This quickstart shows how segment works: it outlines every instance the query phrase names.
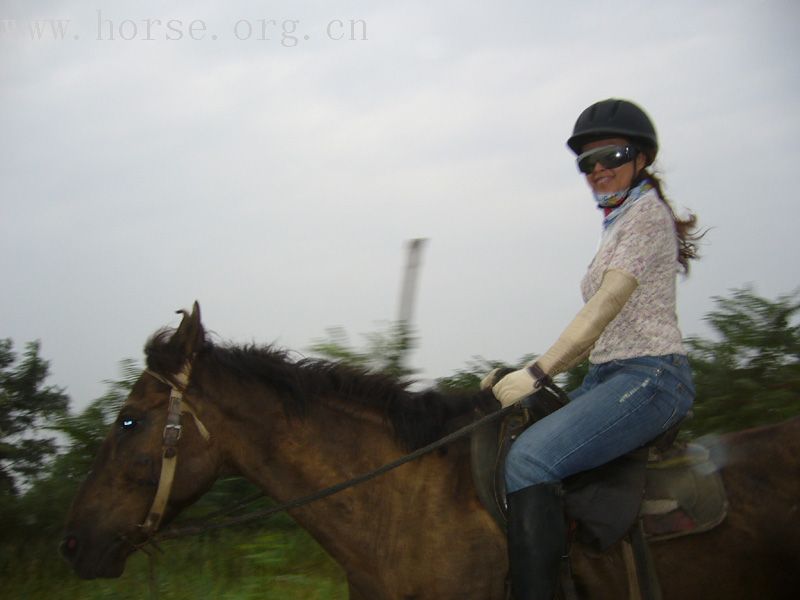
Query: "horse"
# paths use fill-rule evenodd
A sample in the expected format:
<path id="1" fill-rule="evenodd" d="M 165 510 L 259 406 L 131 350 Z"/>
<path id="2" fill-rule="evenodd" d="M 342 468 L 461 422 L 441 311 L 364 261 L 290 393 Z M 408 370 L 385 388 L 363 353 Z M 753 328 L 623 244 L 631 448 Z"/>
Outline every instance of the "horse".
<path id="1" fill-rule="evenodd" d="M 318 359 L 291 359 L 288 351 L 270 346 L 219 344 L 207 338 L 197 302 L 191 313 L 185 311 L 177 329 L 159 329 L 145 344 L 146 369 L 135 383 L 73 502 L 67 520 L 61 551 L 80 578 L 120 577 L 128 557 L 152 535 L 205 493 L 221 474 L 238 473 L 279 503 L 289 501 L 377 468 L 474 420 L 476 405 L 491 411 L 500 407 L 488 392 L 453 394 L 431 390 L 413 391 L 389 377 Z M 505 598 L 507 567 L 505 534 L 479 501 L 471 477 L 468 441 L 458 441 L 374 479 L 289 512 L 344 570 L 351 600 L 500 600 Z M 665 600 L 708 599 L 796 598 L 800 589 L 800 418 L 775 425 L 722 436 L 709 447 L 720 466 L 731 506 L 726 520 L 712 531 L 653 544 L 652 552 Z M 575 544 L 570 552 L 573 569 L 581 597 L 615 600 L 628 597 L 628 586 L 620 544 L 603 553 Z M 177 454 L 171 490 L 156 509 L 161 468 L 174 459 Z M 173 452 L 164 449 L 163 432 L 178 428 L 182 435 L 173 437 Z M 184 409 L 177 416 L 171 408 L 175 394 L 182 395 Z"/>

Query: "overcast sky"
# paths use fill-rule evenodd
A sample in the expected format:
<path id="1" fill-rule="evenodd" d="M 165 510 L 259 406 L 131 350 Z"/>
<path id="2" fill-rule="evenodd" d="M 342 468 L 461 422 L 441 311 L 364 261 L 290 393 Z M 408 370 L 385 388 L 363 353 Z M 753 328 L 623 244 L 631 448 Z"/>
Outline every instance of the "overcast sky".
<path id="1" fill-rule="evenodd" d="M 633 99 L 647 110 L 657 125 L 662 148 L 658 163 L 676 209 L 693 209 L 710 232 L 690 278 L 679 282 L 679 312 L 684 335 L 709 334 L 701 318 L 714 307 L 711 299 L 750 282 L 766 298 L 797 289 L 800 250 L 795 173 L 800 162 L 800 6 L 795 0 L 491 2 L 479 5 L 453 1 L 183 2 L 3 2 L 0 9 L 0 205 L 0 337 L 11 337 L 20 352 L 25 342 L 38 339 L 53 371 L 49 383 L 65 387 L 78 409 L 102 394 L 123 358 L 141 359 L 143 342 L 159 327 L 179 323 L 174 311 L 200 300 L 205 324 L 224 341 L 274 343 L 303 352 L 331 326 L 345 327 L 355 345 L 396 317 L 407 239 L 427 237 L 414 316 L 420 343 L 412 361 L 426 379 L 449 375 L 475 356 L 515 361 L 528 352 L 543 353 L 581 306 L 579 282 L 598 242 L 601 218 L 565 144 L 577 116 L 589 103 L 612 96 Z"/>

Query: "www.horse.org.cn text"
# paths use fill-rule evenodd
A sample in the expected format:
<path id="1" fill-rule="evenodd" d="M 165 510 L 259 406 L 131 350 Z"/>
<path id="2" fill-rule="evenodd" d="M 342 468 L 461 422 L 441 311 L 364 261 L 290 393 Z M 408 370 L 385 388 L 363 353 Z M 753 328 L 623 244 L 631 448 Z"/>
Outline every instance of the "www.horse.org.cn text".
<path id="1" fill-rule="evenodd" d="M 213 25 L 203 19 L 196 19 L 164 17 L 126 18 L 112 17 L 97 8 L 91 27 L 87 28 L 85 23 L 69 18 L 56 18 L 25 20 L 0 18 L 0 39 L 13 36 L 34 41 L 65 41 L 128 42 L 138 41 L 149 42 L 213 41 L 224 40 L 271 43 L 290 48 L 309 41 L 355 42 L 368 41 L 367 22 L 362 18 L 333 18 L 306 25 L 299 19 L 262 17 L 241 18 L 221 26 Z"/>

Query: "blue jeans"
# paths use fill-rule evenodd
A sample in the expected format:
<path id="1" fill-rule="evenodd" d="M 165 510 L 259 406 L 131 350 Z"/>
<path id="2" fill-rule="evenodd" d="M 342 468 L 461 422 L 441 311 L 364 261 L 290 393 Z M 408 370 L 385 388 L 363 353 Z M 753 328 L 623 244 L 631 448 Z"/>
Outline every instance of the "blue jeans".
<path id="1" fill-rule="evenodd" d="M 513 444 L 507 457 L 505 475 L 508 493 L 537 484 L 558 481 L 576 473 L 597 467 L 646 444 L 678 422 L 690 410 L 694 397 L 694 384 L 686 355 L 672 355 L 640 357 L 592 365 L 581 386 L 569 394 L 570 403 L 529 427 Z"/>

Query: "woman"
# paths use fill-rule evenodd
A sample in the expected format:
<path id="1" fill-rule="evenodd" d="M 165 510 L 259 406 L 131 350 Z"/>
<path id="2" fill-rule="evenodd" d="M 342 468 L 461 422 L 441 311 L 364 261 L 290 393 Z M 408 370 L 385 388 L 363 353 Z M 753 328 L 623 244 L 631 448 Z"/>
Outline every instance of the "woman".
<path id="1" fill-rule="evenodd" d="M 566 477 L 598 466 L 646 444 L 680 420 L 689 410 L 695 393 L 676 314 L 676 276 L 679 269 L 688 272 L 688 261 L 695 258 L 694 218 L 679 220 L 663 196 L 660 182 L 649 169 L 659 149 L 655 128 L 643 110 L 629 101 L 608 98 L 589 107 L 578 117 L 568 143 L 604 217 L 601 244 L 580 286 L 586 303 L 552 347 L 533 363 L 494 382 L 493 372 L 484 381 L 504 407 L 519 401 L 536 391 L 545 377 L 552 377 L 589 358 L 589 372 L 567 405 L 531 426 L 516 440 L 507 458 L 508 538 L 512 584 L 515 600 L 551 600 L 556 592 L 559 561 L 565 551 L 566 535 L 559 482 Z"/>

